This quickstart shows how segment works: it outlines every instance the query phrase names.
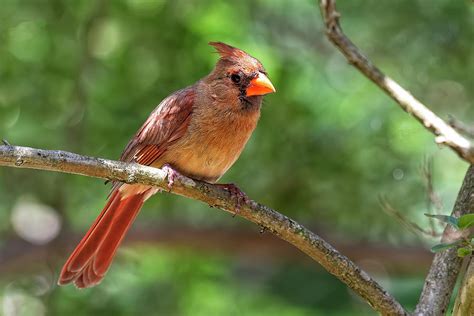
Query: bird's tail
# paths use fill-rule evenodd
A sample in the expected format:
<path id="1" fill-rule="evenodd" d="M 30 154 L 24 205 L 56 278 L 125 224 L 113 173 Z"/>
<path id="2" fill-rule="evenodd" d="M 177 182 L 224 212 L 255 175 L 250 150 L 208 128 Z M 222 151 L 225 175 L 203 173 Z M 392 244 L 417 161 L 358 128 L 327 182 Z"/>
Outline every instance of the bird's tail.
<path id="1" fill-rule="evenodd" d="M 63 267 L 59 278 L 58 285 L 64 285 L 73 282 L 79 288 L 84 288 L 91 287 L 98 284 L 102 280 L 111 264 L 117 249 L 121 242 L 140 210 L 144 202 L 150 195 L 147 191 L 131 194 L 127 194 L 121 188 L 117 188 L 111 194 L 106 205 L 89 230 L 75 249 Z"/>

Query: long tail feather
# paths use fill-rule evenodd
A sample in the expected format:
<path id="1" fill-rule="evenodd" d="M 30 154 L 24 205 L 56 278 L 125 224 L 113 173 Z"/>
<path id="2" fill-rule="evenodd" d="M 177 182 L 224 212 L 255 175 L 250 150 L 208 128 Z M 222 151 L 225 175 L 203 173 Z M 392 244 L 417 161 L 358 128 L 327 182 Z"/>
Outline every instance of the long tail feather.
<path id="1" fill-rule="evenodd" d="M 115 189 L 112 193 L 106 205 L 87 233 L 73 252 L 63 267 L 57 284 L 62 285 L 73 282 L 79 288 L 84 288 L 91 287 L 98 284 L 102 280 L 111 264 L 117 249 L 148 196 L 146 192 L 125 196 L 119 189 Z"/>

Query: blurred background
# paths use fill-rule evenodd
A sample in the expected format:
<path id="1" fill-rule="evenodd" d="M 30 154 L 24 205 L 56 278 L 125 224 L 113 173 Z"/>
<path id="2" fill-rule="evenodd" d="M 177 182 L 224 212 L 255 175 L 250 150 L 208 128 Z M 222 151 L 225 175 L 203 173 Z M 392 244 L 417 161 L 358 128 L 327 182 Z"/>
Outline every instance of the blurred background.
<path id="1" fill-rule="evenodd" d="M 450 212 L 467 166 L 452 151 L 435 146 L 433 136 L 351 66 L 325 38 L 317 1 L 262 0 L 234 1 L 141 0 L 107 1 L 37 1 L 3 0 L 0 11 L 0 137 L 16 145 L 71 151 L 86 155 L 117 159 L 128 141 L 159 101 L 174 91 L 194 82 L 210 72 L 217 58 L 207 41 L 223 41 L 243 49 L 262 61 L 278 91 L 266 98 L 260 123 L 240 159 L 221 181 L 238 184 L 251 198 L 292 217 L 319 234 L 368 271 L 409 309 L 416 303 L 432 256 L 428 249 L 437 240 L 406 228 L 412 221 L 428 231 L 441 231 L 422 215 L 426 212 Z M 58 288 L 55 284 L 62 264 L 102 208 L 110 188 L 98 179 L 49 172 L 0 168 L 0 315 L 376 315 L 370 308 L 333 276 L 289 245 L 243 219 L 178 196 L 160 193 L 147 202 L 104 281 L 98 287 L 80 291 L 71 286 Z M 378 1 L 338 1 L 343 27 L 350 38 L 381 68 L 446 120 L 450 114 L 468 123 L 474 123 L 474 44 L 474 9 L 470 1 L 431 0 Z M 406 219 L 404 224 L 396 220 L 393 212 Z"/>

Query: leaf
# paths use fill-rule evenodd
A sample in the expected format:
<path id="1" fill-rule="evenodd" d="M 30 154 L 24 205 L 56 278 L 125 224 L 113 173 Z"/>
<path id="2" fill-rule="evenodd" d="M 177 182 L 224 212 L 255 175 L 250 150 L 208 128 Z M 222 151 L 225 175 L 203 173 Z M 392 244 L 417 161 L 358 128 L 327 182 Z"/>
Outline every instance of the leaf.
<path id="1" fill-rule="evenodd" d="M 474 225 L 474 214 L 468 214 L 461 216 L 458 220 L 458 227 L 461 229 L 466 229 Z"/>
<path id="2" fill-rule="evenodd" d="M 462 247 L 457 250 L 457 253 L 458 257 L 464 257 L 468 255 L 471 255 L 472 253 L 472 249 L 467 247 Z"/>
<path id="3" fill-rule="evenodd" d="M 459 240 L 452 243 L 444 243 L 438 244 L 432 247 L 431 250 L 431 251 L 435 253 L 438 252 L 446 250 L 455 246 L 459 244 L 463 240 Z"/>
<path id="4" fill-rule="evenodd" d="M 434 218 L 442 222 L 448 223 L 449 224 L 456 228 L 459 228 L 458 223 L 458 219 L 452 216 L 442 215 L 437 215 L 429 214 L 425 213 L 424 215 L 428 217 Z"/>

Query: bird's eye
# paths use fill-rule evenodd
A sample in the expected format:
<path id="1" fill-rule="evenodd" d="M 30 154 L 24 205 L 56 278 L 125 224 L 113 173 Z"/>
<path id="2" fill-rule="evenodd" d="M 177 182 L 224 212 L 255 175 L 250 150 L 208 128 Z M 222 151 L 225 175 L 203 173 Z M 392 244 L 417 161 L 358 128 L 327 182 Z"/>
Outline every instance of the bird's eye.
<path id="1" fill-rule="evenodd" d="M 232 74 L 231 76 L 231 80 L 235 83 L 239 83 L 241 80 L 241 78 L 239 74 Z"/>

